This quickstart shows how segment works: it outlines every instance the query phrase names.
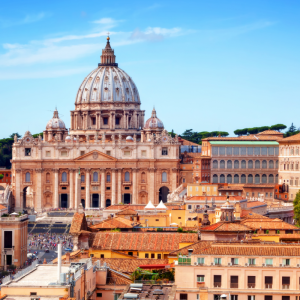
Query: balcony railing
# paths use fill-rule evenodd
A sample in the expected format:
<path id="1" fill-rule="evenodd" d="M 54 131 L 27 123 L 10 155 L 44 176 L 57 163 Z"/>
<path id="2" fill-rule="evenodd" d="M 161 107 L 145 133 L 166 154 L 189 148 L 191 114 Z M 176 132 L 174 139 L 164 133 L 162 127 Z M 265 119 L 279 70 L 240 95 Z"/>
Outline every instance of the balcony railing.
<path id="1" fill-rule="evenodd" d="M 133 183 L 130 181 L 123 181 L 123 185 L 131 185 Z"/>
<path id="2" fill-rule="evenodd" d="M 67 181 L 60 181 L 60 185 L 65 185 L 63 186 L 69 185 L 69 182 Z"/>
<path id="3" fill-rule="evenodd" d="M 255 288 L 255 283 L 248 283 L 248 288 Z"/>
<path id="4" fill-rule="evenodd" d="M 290 284 L 282 284 L 282 289 L 290 289 Z"/>
<path id="5" fill-rule="evenodd" d="M 272 289 L 272 284 L 265 284 L 265 288 L 268 289 Z"/>
<path id="6" fill-rule="evenodd" d="M 214 287 L 217 288 L 221 288 L 221 282 L 214 282 Z"/>
<path id="7" fill-rule="evenodd" d="M 238 283 L 230 283 L 230 288 L 238 288 Z"/>

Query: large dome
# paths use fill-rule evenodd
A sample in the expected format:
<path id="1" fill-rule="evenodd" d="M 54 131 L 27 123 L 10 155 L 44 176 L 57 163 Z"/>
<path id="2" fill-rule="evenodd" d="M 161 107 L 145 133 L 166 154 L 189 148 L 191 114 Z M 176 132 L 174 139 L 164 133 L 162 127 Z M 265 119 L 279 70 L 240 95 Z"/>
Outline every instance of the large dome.
<path id="1" fill-rule="evenodd" d="M 100 66 L 91 72 L 84 80 L 80 86 L 76 98 L 76 104 L 110 101 L 119 102 L 125 102 L 140 103 L 140 99 L 138 91 L 136 86 L 133 81 L 128 74 L 121 69 L 117 67 L 113 66 Z"/>

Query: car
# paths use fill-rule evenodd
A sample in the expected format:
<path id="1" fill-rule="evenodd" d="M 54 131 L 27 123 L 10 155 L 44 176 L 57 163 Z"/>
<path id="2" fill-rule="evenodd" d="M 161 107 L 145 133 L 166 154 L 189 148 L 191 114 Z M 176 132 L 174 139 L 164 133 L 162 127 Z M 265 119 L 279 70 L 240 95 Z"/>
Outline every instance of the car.
<path id="1" fill-rule="evenodd" d="M 35 250 L 34 254 L 38 254 L 37 250 L 36 252 Z"/>
<path id="2" fill-rule="evenodd" d="M 71 252 L 73 250 L 70 248 L 65 248 L 65 251 Z"/>
<path id="3" fill-rule="evenodd" d="M 48 248 L 45 252 L 45 253 L 49 253 L 49 249 Z"/>

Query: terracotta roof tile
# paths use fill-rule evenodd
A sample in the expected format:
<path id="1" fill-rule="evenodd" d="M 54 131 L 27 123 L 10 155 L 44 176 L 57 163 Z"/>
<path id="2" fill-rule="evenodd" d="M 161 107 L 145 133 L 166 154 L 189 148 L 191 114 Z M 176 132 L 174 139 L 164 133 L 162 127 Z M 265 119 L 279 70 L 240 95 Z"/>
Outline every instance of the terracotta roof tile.
<path id="1" fill-rule="evenodd" d="M 245 210 L 245 212 L 249 212 L 243 217 L 244 221 L 246 219 L 271 219 L 267 217 L 253 212 L 250 210 Z"/>
<path id="2" fill-rule="evenodd" d="M 131 284 L 132 282 L 132 280 L 128 279 L 126 275 L 121 273 L 117 270 L 117 273 L 116 271 L 112 269 L 108 269 L 107 276 L 106 284 L 109 285 L 124 285 Z"/>
<path id="3" fill-rule="evenodd" d="M 200 146 L 200 145 L 193 142 L 187 140 L 180 137 L 178 137 L 178 141 L 182 144 L 181 145 L 187 146 L 189 145 L 194 146 Z"/>
<path id="4" fill-rule="evenodd" d="M 266 130 L 257 134 L 258 135 L 278 135 L 283 136 L 283 133 L 279 132 L 280 131 L 270 130 Z"/>
<path id="5" fill-rule="evenodd" d="M 6 209 L 8 208 L 0 204 L 0 210 Z"/>
<path id="6" fill-rule="evenodd" d="M 179 248 L 179 244 L 181 241 L 195 243 L 198 239 L 198 235 L 195 233 L 150 233 L 130 232 L 126 233 L 116 232 L 97 232 L 99 233 L 94 233 L 90 236 L 91 240 L 92 248 L 99 249 L 123 251 L 133 250 L 134 251 L 173 251 Z"/>
<path id="7" fill-rule="evenodd" d="M 212 199 L 217 202 L 218 201 L 223 201 L 227 200 L 227 196 L 194 196 L 186 199 L 188 200 L 186 201 L 204 200 L 211 201 Z M 229 196 L 229 201 L 237 201 L 245 199 L 244 197 L 240 196 Z"/>
<path id="8" fill-rule="evenodd" d="M 300 133 L 297 134 L 286 138 L 281 139 L 279 142 L 282 143 L 290 141 L 300 141 Z"/>
<path id="9" fill-rule="evenodd" d="M 116 213 L 116 215 L 127 215 L 134 216 L 132 215 L 136 216 L 138 214 L 136 210 L 126 207 L 126 208 Z"/>
<path id="10" fill-rule="evenodd" d="M 263 206 L 261 205 L 267 206 L 267 204 L 263 202 L 259 201 L 250 201 L 252 202 L 247 202 L 247 208 L 248 208 L 259 206 Z"/>
<path id="11" fill-rule="evenodd" d="M 110 206 L 105 208 L 105 210 L 116 210 L 121 211 L 125 209 L 129 208 L 133 210 L 144 210 L 144 209 L 146 205 L 116 205 L 112 205 Z M 176 205 L 165 203 L 164 203 L 166 206 L 168 210 L 175 209 L 179 209 L 180 207 L 180 205 Z M 158 204 L 153 204 L 156 205 Z"/>
<path id="12" fill-rule="evenodd" d="M 76 212 L 73 217 L 69 233 L 72 234 L 80 234 L 78 233 L 82 230 L 87 230 L 87 224 L 86 220 L 85 215 L 84 213 L 81 214 Z"/>
<path id="13" fill-rule="evenodd" d="M 257 218 L 252 218 L 254 219 L 244 219 L 241 223 L 253 229 L 254 230 L 260 230 L 258 229 L 267 230 L 296 230 L 299 228 L 295 226 L 282 221 L 283 220 L 278 219 L 262 218 L 261 219 Z"/>
<path id="14" fill-rule="evenodd" d="M 132 228 L 140 224 L 140 223 L 135 222 L 124 218 L 118 217 L 114 217 L 116 218 L 107 219 L 97 224 L 90 226 L 88 226 L 92 229 L 106 229 L 125 228 Z"/>
<path id="15" fill-rule="evenodd" d="M 281 136 L 271 135 L 262 135 L 255 134 L 251 135 L 236 137 L 209 137 L 201 140 L 204 141 L 277 141 L 282 139 L 282 137 Z"/>
<path id="16" fill-rule="evenodd" d="M 244 225 L 237 222 L 219 222 L 208 226 L 202 227 L 200 229 L 201 232 L 213 231 L 216 232 L 233 232 L 252 231 L 252 229 L 247 226 Z"/>

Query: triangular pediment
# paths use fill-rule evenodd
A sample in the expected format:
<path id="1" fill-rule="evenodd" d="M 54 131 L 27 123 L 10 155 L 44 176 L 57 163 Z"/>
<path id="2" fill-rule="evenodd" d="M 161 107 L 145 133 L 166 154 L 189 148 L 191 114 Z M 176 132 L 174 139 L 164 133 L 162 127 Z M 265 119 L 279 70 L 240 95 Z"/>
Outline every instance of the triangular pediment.
<path id="1" fill-rule="evenodd" d="M 117 159 L 111 156 L 97 150 L 94 150 L 76 158 L 75 160 L 78 161 L 117 161 Z"/>

